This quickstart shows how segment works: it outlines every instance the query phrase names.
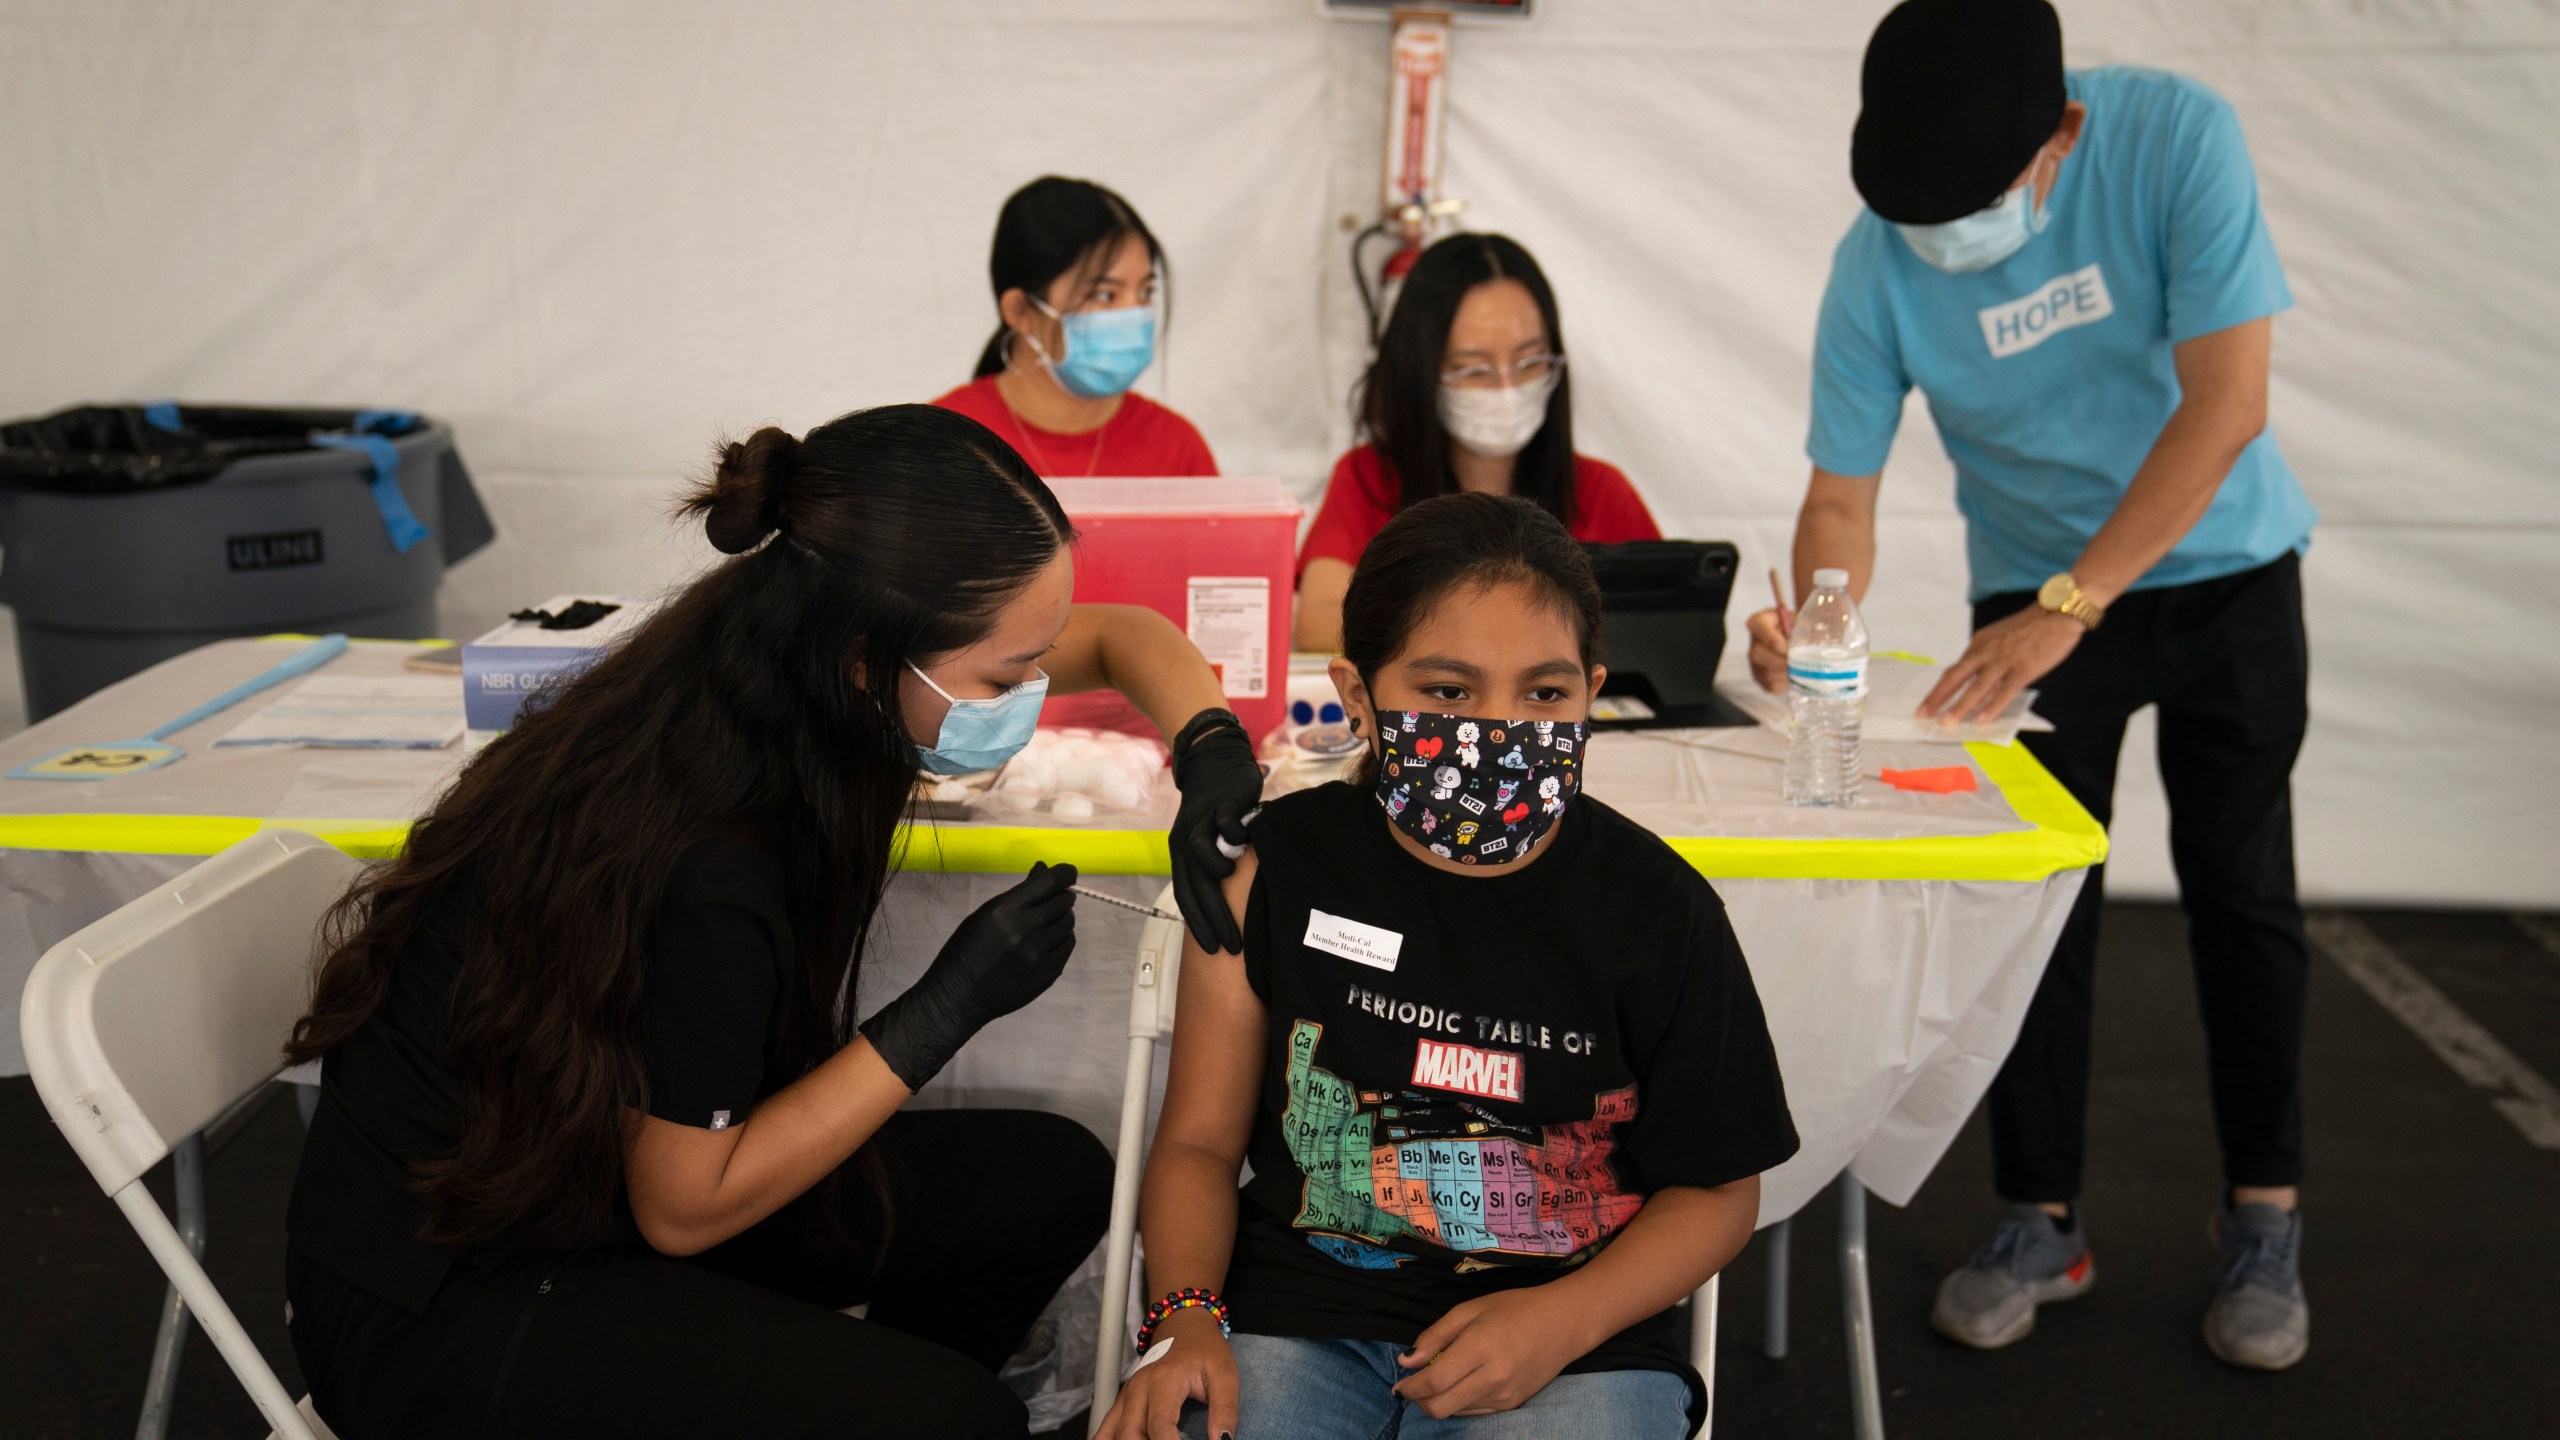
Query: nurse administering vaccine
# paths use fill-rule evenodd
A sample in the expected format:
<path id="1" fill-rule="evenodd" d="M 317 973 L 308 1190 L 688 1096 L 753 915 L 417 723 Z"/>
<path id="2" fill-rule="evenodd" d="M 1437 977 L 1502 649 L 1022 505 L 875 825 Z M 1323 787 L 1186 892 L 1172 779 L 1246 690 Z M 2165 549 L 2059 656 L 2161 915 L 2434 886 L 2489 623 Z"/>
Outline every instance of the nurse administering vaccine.
<path id="1" fill-rule="evenodd" d="M 2307 658 L 2298 567 L 2315 515 L 2266 426 L 2272 318 L 2292 301 L 2259 207 L 2252 163 L 2230 104 L 2177 74 L 2118 67 L 2065 72 L 2058 19 L 2045 0 L 1908 0 L 1882 20 L 1866 53 L 1851 172 L 1867 207 L 1838 246 L 1817 332 L 1809 453 L 1814 467 L 1793 545 L 1799 592 L 1817 567 L 1846 567 L 1860 595 L 1873 575 L 1878 481 L 1910 389 L 1922 391 L 1957 474 L 1957 503 L 1966 520 L 1975 634 L 1922 711 L 1960 718 L 1996 713 L 2028 685 L 2057 731 L 2024 742 L 2101 822 L 2108 818 L 2125 724 L 2138 707 L 2156 705 L 2174 860 L 2190 930 L 2227 1189 L 2213 1215 L 2223 1254 L 2203 1327 L 2211 1350 L 2234 1366 L 2282 1370 L 2306 1353 L 2309 1313 L 2299 1279 L 2302 1034 L 2307 963 L 2295 883 L 2288 777 L 2306 726 Z M 2101 872 L 2091 872 L 1989 1100 L 1997 1189 L 2011 1206 L 1994 1239 L 1941 1286 L 1932 1321 L 1949 1338 L 1988 1349 L 2026 1337 L 2039 1304 L 2078 1295 L 2095 1277 L 2080 1199 Z M 1772 690 L 1785 684 L 1784 617 L 1767 610 L 1751 619 L 1754 674 Z"/>

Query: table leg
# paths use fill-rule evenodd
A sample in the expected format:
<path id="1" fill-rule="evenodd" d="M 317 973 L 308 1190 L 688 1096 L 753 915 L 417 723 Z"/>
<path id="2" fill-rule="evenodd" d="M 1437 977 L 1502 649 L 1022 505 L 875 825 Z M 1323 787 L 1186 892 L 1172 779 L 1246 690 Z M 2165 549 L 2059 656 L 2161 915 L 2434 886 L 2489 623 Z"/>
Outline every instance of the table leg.
<path id="1" fill-rule="evenodd" d="M 1763 1247 L 1767 1273 L 1766 1282 L 1764 1333 L 1764 1355 L 1771 1360 L 1783 1360 L 1788 1356 L 1791 1234 L 1791 1217 L 1767 1228 Z"/>
<path id="2" fill-rule="evenodd" d="M 1866 1190 L 1854 1176 L 1844 1170 L 1839 1178 L 1840 1234 L 1839 1242 L 1845 1326 L 1850 1370 L 1854 1435 L 1860 1440 L 1883 1440 L 1880 1391 L 1876 1358 L 1866 1230 Z"/>

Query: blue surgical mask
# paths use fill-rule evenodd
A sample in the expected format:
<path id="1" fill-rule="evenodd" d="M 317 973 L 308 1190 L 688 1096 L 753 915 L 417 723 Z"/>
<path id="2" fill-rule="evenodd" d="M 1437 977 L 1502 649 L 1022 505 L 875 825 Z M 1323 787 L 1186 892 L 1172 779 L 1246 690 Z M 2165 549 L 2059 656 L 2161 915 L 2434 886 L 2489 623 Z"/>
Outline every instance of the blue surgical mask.
<path id="1" fill-rule="evenodd" d="M 1968 273 L 1994 266 L 2017 252 L 2045 228 L 2049 214 L 2034 201 L 2034 172 L 2031 168 L 2028 182 L 2007 193 L 1991 207 L 1938 225 L 1896 225 L 1909 247 L 1926 263 L 1946 273 Z"/>
<path id="2" fill-rule="evenodd" d="M 1041 309 L 1061 321 L 1065 354 L 1054 359 L 1041 350 L 1041 362 L 1064 389 L 1080 398 L 1101 399 L 1127 392 L 1153 360 L 1157 316 L 1152 305 L 1060 314 L 1044 302 L 1034 299 Z"/>
<path id="3" fill-rule="evenodd" d="M 910 668 L 936 693 L 951 702 L 933 745 L 919 747 L 919 766 L 936 775 L 961 775 L 996 769 L 1025 747 L 1033 736 L 1050 681 L 1045 672 L 984 700 L 954 698 L 910 661 Z"/>

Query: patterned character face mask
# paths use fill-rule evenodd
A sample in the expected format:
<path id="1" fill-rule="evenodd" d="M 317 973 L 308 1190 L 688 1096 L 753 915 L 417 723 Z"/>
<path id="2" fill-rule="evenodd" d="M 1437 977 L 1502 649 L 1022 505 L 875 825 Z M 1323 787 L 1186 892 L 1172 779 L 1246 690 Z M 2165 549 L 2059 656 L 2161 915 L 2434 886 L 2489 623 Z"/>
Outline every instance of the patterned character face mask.
<path id="1" fill-rule="evenodd" d="M 1466 864 L 1507 864 L 1529 853 L 1551 830 L 1578 789 L 1586 732 L 1582 722 L 1492 720 L 1458 715 L 1404 711 L 1381 714 L 1381 759 L 1375 784 L 1377 796 L 1392 824 L 1438 855 Z"/>

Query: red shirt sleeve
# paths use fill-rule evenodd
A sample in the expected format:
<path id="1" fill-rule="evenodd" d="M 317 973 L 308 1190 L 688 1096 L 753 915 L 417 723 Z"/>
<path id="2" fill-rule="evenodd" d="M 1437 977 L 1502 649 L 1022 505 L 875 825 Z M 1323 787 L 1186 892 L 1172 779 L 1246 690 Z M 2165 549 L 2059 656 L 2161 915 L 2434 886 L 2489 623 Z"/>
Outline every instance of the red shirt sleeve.
<path id="1" fill-rule="evenodd" d="M 1575 458 L 1576 480 L 1576 524 L 1572 527 L 1576 538 L 1587 543 L 1611 543 L 1662 538 L 1658 525 L 1624 473 L 1606 462 L 1579 455 Z"/>
<path id="2" fill-rule="evenodd" d="M 1301 548 L 1297 563 L 1300 575 L 1313 558 L 1331 558 L 1355 567 L 1370 540 L 1388 523 L 1394 512 L 1393 498 L 1388 492 L 1384 466 L 1373 446 L 1362 446 L 1344 454 L 1335 467 L 1313 524 Z"/>

